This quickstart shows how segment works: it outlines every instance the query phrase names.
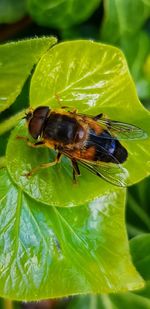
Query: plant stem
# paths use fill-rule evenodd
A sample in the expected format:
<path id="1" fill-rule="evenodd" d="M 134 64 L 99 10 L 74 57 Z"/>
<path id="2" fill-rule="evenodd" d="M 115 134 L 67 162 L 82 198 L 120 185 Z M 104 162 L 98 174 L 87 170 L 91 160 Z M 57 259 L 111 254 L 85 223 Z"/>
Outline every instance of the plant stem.
<path id="1" fill-rule="evenodd" d="M 5 156 L 1 157 L 0 158 L 0 168 L 2 168 L 6 166 L 6 160 Z"/>
<path id="2" fill-rule="evenodd" d="M 25 109 L 21 111 L 7 119 L 0 124 L 0 135 L 1 135 L 13 128 L 17 123 L 24 115 L 25 113 Z"/>

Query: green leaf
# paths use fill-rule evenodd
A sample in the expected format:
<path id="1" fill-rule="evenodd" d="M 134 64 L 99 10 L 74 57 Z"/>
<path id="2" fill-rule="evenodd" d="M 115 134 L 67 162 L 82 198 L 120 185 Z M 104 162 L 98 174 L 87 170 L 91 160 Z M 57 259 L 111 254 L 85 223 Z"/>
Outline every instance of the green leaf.
<path id="1" fill-rule="evenodd" d="M 130 188 L 129 187 L 127 198 L 128 196 L 127 203 L 127 210 L 126 214 L 128 230 L 130 237 L 132 237 L 138 235 L 142 233 L 150 232 L 150 206 L 149 208 L 150 202 L 149 188 L 150 184 L 150 177 L 148 177 L 141 182 L 137 185 L 135 185 Z"/>
<path id="2" fill-rule="evenodd" d="M 146 77 L 149 81 L 150 83 L 150 52 L 146 60 L 143 68 L 144 72 L 144 73 Z"/>
<path id="3" fill-rule="evenodd" d="M 115 295 L 111 295 L 110 299 L 111 299 L 112 304 L 116 307 L 113 308 L 123 309 L 127 309 L 125 308 L 132 309 L 134 308 L 139 309 L 149 309 L 150 305 L 150 300 L 144 297 L 139 296 L 141 295 L 136 295 L 133 293 L 128 293 L 130 292 L 122 294 Z M 108 298 L 107 295 L 106 298 Z"/>
<path id="4" fill-rule="evenodd" d="M 121 0 L 123 1 L 115 0 L 105 0 L 105 15 L 103 23 L 101 30 L 100 35 L 101 40 L 110 44 L 114 44 L 122 49 L 127 59 L 130 70 L 135 81 L 139 97 L 143 100 L 148 99 L 150 95 L 149 84 L 146 78 L 143 73 L 143 66 L 150 49 L 150 41 L 148 32 L 142 30 L 142 26 L 143 26 L 146 20 L 150 15 L 150 7 L 147 1 L 139 0 L 135 1 Z M 130 10 L 128 9 L 130 5 Z"/>
<path id="5" fill-rule="evenodd" d="M 150 7 L 149 5 L 146 1 L 140 0 L 133 1 L 129 0 L 106 0 L 104 1 L 104 5 L 105 13 L 103 23 L 101 30 L 101 39 L 105 41 L 105 42 L 116 43 L 120 38 L 121 37 L 134 34 L 140 29 L 141 29 L 145 22 L 148 18 L 150 15 Z"/>
<path id="6" fill-rule="evenodd" d="M 142 276 L 146 281 L 150 281 L 150 266 L 149 268 L 150 262 L 150 233 L 148 234 L 142 234 L 134 238 L 130 241 L 131 254 L 132 254 L 133 261 L 136 266 L 136 267 Z"/>
<path id="7" fill-rule="evenodd" d="M 60 297 L 73 294 L 90 293 L 105 293 L 130 290 L 134 290 L 143 286 L 143 281 L 136 271 L 132 264 L 130 256 L 124 220 L 124 210 L 125 194 L 120 190 L 99 198 L 83 206 L 67 209 L 61 208 L 49 207 L 30 198 L 21 190 L 15 186 L 9 177 L 6 169 L 1 169 L 0 172 L 0 279 L 0 296 L 7 298 L 22 300 L 34 300 Z"/>
<path id="8" fill-rule="evenodd" d="M 119 45 L 125 54 L 126 57 L 133 77 L 136 83 L 137 90 L 138 94 L 141 99 L 145 99 L 148 98 L 150 93 L 149 88 L 148 81 L 145 74 L 144 73 L 144 69 L 146 62 L 146 60 L 150 50 L 150 40 L 149 35 L 144 32 L 140 31 L 138 35 L 134 35 L 125 37 L 123 36 L 120 40 Z"/>
<path id="9" fill-rule="evenodd" d="M 76 309 L 80 308 L 85 309 L 109 309 L 107 308 L 114 309 L 134 309 L 132 308 L 141 309 L 149 309 L 150 305 L 150 301 L 147 299 L 138 295 L 136 295 L 132 293 L 124 293 L 120 294 L 115 294 L 110 296 L 105 294 L 106 295 L 97 296 L 93 295 L 89 296 L 83 296 L 75 297 L 74 299 L 70 300 L 70 302 L 66 307 L 65 305 L 65 309 Z"/>
<path id="10" fill-rule="evenodd" d="M 15 100 L 20 93 L 23 86 L 33 67 L 38 61 L 43 54 L 53 45 L 56 43 L 56 39 L 53 37 L 48 38 L 44 37 L 42 38 L 30 39 L 16 42 L 9 43 L 0 46 L 0 69 L 1 67 L 0 76 L 0 111 L 2 111 L 9 107 Z"/>
<path id="11" fill-rule="evenodd" d="M 107 183 L 83 168 L 80 167 L 81 173 L 82 176 L 77 179 L 77 184 L 73 184 L 72 177 L 72 168 L 71 164 L 67 158 L 63 158 L 60 164 L 58 164 L 53 167 L 46 169 L 40 171 L 29 178 L 24 175 L 33 168 L 39 166 L 39 164 L 45 163 L 54 160 L 55 156 L 54 152 L 48 150 L 43 148 L 35 149 L 28 146 L 25 141 L 18 140 L 16 136 L 27 136 L 27 130 L 22 122 L 14 129 L 8 142 L 7 152 L 7 167 L 15 183 L 25 192 L 35 199 L 50 205 L 64 207 L 70 207 L 82 205 L 105 193 L 113 192 L 115 190 L 114 186 Z M 15 148 L 15 156 L 12 155 Z"/>
<path id="12" fill-rule="evenodd" d="M 0 136 L 0 146 L 1 144 L 0 151 L 0 156 L 1 156 L 5 155 L 6 147 L 9 136 L 9 132 L 6 133 Z"/>
<path id="13" fill-rule="evenodd" d="M 39 24 L 61 29 L 69 27 L 72 25 L 77 24 L 82 22 L 90 17 L 101 1 L 102 0 L 94 0 L 90 1 L 84 0 L 73 0 L 75 1 L 70 0 L 66 1 L 67 0 L 49 0 L 45 1 L 39 0 L 28 0 L 28 8 L 29 12 L 34 20 Z"/>
<path id="14" fill-rule="evenodd" d="M 119 306 L 117 307 L 122 309 L 129 308 L 136 308 L 134 307 L 141 309 L 141 308 L 145 309 L 149 309 L 150 305 L 150 266 L 149 268 L 150 262 L 150 234 L 142 234 L 130 240 L 130 248 L 132 256 L 133 261 L 136 268 L 140 273 L 145 280 L 146 282 L 146 286 L 142 289 L 134 293 L 136 293 L 136 294 L 129 292 L 123 295 L 124 294 L 116 295 L 111 295 L 111 299 L 114 304 Z"/>
<path id="15" fill-rule="evenodd" d="M 14 0 L 1 0 L 0 3 L 0 23 L 13 23 L 19 20 L 25 15 L 26 11 L 26 0 L 20 0 L 22 1 Z"/>
<path id="16" fill-rule="evenodd" d="M 130 242 L 130 247 L 132 255 L 133 261 L 137 269 L 146 281 L 146 286 L 142 289 L 138 291 L 133 293 L 129 292 L 125 293 L 110 295 L 92 296 L 76 297 L 72 300 L 70 302 L 66 309 L 79 309 L 77 308 L 88 309 L 92 308 L 99 309 L 97 308 L 106 309 L 110 308 L 113 309 L 127 309 L 125 308 L 131 309 L 135 308 L 140 309 L 150 309 L 150 266 L 149 268 L 150 262 L 150 234 L 141 234 L 140 236 L 133 238 Z"/>
<path id="17" fill-rule="evenodd" d="M 120 46 L 123 51 L 124 52 L 128 62 L 132 75 L 136 81 L 140 79 L 143 72 L 143 67 L 147 56 L 148 56 L 150 49 L 150 40 L 149 35 L 142 31 L 141 30 L 138 34 L 138 36 L 133 35 L 133 36 L 122 37 L 120 40 Z"/>
<path id="18" fill-rule="evenodd" d="M 150 130 L 149 124 L 150 118 L 149 112 L 144 109 L 138 100 L 134 85 L 131 79 L 126 62 L 122 53 L 114 47 L 88 41 L 74 41 L 59 44 L 51 49 L 43 56 L 36 69 L 31 82 L 30 103 L 33 108 L 42 105 L 48 105 L 52 107 L 59 107 L 58 96 L 63 106 L 69 106 L 77 109 L 81 112 L 93 115 L 101 113 L 107 114 L 109 118 L 137 125 L 142 128 L 149 134 Z M 65 206 L 74 206 L 81 205 L 101 195 L 115 190 L 114 186 L 109 184 L 82 168 L 80 177 L 77 186 L 73 185 L 71 165 L 66 158 L 58 165 L 45 170 L 41 170 L 38 174 L 35 174 L 29 179 L 23 175 L 41 163 L 45 163 L 54 158 L 54 155 L 46 149 L 33 149 L 24 142 L 16 139 L 16 135 L 23 135 L 27 136 L 27 129 L 21 122 L 13 133 L 9 141 L 7 152 L 7 164 L 9 172 L 15 183 L 32 197 L 50 205 Z M 128 161 L 123 165 L 129 171 L 129 184 L 135 183 L 148 175 L 150 171 L 149 153 L 150 137 L 145 140 L 125 141 L 123 143 L 129 153 Z M 12 155 L 15 148 L 15 156 Z"/>
<path id="19" fill-rule="evenodd" d="M 150 95 L 150 49 L 149 51 L 149 55 L 148 53 L 146 60 L 145 58 L 145 63 L 143 65 L 143 73 L 141 77 L 141 79 L 138 84 L 139 93 L 142 93 L 144 99 L 147 99 L 148 103 L 147 101 L 147 108 L 150 109 L 150 105 L 149 101 Z"/>

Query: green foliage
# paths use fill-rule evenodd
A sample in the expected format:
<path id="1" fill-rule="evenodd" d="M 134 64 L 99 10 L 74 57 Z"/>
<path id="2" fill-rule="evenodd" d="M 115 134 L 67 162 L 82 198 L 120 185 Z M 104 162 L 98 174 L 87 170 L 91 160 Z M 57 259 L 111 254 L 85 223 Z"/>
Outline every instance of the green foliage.
<path id="1" fill-rule="evenodd" d="M 9 140 L 7 150 L 7 166 L 11 176 L 15 182 L 22 190 L 30 195 L 34 199 L 45 203 L 51 206 L 66 207 L 70 207 L 82 205 L 101 195 L 114 191 L 114 186 L 107 183 L 92 174 L 84 168 L 81 168 L 81 176 L 78 180 L 78 184 L 73 184 L 72 179 L 72 169 L 71 162 L 66 158 L 62 159 L 61 163 L 47 169 L 40 170 L 29 178 L 23 176 L 33 168 L 38 166 L 42 163 L 46 163 L 54 160 L 56 153 L 44 148 L 36 149 L 30 147 L 23 141 L 16 139 L 17 135 L 27 136 L 27 130 L 24 123 L 22 123 L 16 127 Z M 13 149 L 15 149 L 15 156 L 12 156 Z M 87 183 L 88 185 L 88 191 L 87 188 Z"/>
<path id="2" fill-rule="evenodd" d="M 146 281 L 146 285 L 143 289 L 133 293 L 130 292 L 117 294 L 117 295 L 113 294 L 109 295 L 93 296 L 76 297 L 70 301 L 66 309 L 79 309 L 77 308 L 88 309 L 93 308 L 97 309 L 101 308 L 102 309 L 109 309 L 107 308 L 118 309 L 134 308 L 141 309 L 150 309 L 150 270 L 149 266 L 150 262 L 150 234 L 141 234 L 140 236 L 133 238 L 130 242 L 130 247 L 134 263 L 135 263 L 136 267 L 140 273 Z"/>
<path id="3" fill-rule="evenodd" d="M 98 179 L 83 169 L 77 185 L 73 187 L 71 166 L 66 158 L 60 165 L 41 172 L 28 180 L 22 175 L 41 162 L 53 160 L 54 154 L 45 149 L 37 150 L 29 148 L 24 141 L 16 140 L 16 135 L 27 135 L 27 129 L 21 120 L 10 137 L 7 152 L 7 162 L 9 173 L 6 169 L 0 170 L 0 295 L 14 299 L 37 299 L 84 293 L 105 293 L 124 290 L 131 290 L 142 286 L 143 282 L 133 267 L 130 257 L 125 229 L 124 208 L 125 190 L 118 189 Z M 30 91 L 30 106 L 47 105 L 58 108 L 59 102 L 70 107 L 77 107 L 79 111 L 94 115 L 102 111 L 112 118 L 132 123 L 141 127 L 149 134 L 149 113 L 144 110 L 138 100 L 124 59 L 117 49 L 104 45 L 81 42 L 60 44 L 47 52 L 50 47 L 56 43 L 55 39 L 44 38 L 9 44 L 0 47 L 0 62 L 2 69 L 0 76 L 0 111 L 12 106 L 0 115 L 0 156 L 0 167 L 6 165 L 5 150 L 10 130 L 23 115 L 24 109 L 29 102 L 28 93 L 25 97 L 21 88 L 42 56 L 33 75 Z M 92 38 L 120 46 L 125 54 L 140 97 L 149 108 L 150 93 L 150 44 L 148 19 L 150 15 L 150 0 L 114 0 L 103 0 L 104 12 L 101 5 L 92 18 L 93 13 L 101 1 L 97 0 L 91 1 L 50 1 L 28 0 L 28 12 L 38 24 L 58 29 L 62 39 Z M 129 188 L 126 219 L 129 236 L 140 235 L 130 241 L 132 255 L 134 264 L 146 282 L 145 288 L 139 291 L 97 296 L 88 296 L 74 299 L 66 308 L 112 308 L 116 309 L 137 308 L 150 309 L 149 234 L 139 235 L 150 232 L 149 189 L 149 177 L 139 184 Z M 149 139 L 138 141 L 122 141 L 129 152 L 129 158 L 124 166 L 129 172 L 129 183 L 134 184 L 149 174 Z M 26 1 L 0 1 L 0 23 L 17 21 L 24 16 Z M 66 209 L 59 206 L 78 206 Z"/>
<path id="4" fill-rule="evenodd" d="M 123 294 L 112 295 L 110 296 L 106 294 L 105 295 L 97 296 L 92 295 L 90 296 L 82 296 L 74 298 L 65 308 L 66 309 L 76 309 L 80 308 L 85 309 L 92 309 L 90 308 L 99 309 L 109 309 L 107 308 L 116 309 L 124 309 L 128 308 L 131 309 L 135 308 L 140 309 L 149 309 L 150 303 L 150 302 L 147 298 L 141 297 L 132 293 L 121 293 Z"/>
<path id="5" fill-rule="evenodd" d="M 131 262 L 124 222 L 124 209 L 125 193 L 120 188 L 114 192 L 105 195 L 83 206 L 68 209 L 53 207 L 47 207 L 46 205 L 36 202 L 14 185 L 6 170 L 2 169 L 0 173 L 0 249 L 0 295 L 14 299 L 24 299 L 28 300 L 50 298 L 64 296 L 72 294 L 91 293 L 104 293 L 122 291 L 136 289 L 143 286 L 143 282 L 137 273 Z"/>
<path id="6" fill-rule="evenodd" d="M 150 206 L 150 201 L 149 186 L 150 178 L 146 178 L 145 180 L 141 182 L 137 185 L 135 185 L 129 188 L 127 196 L 128 197 L 127 202 L 127 214 L 128 230 L 130 237 L 132 237 L 140 234 L 141 233 L 150 233 L 150 209 L 149 204 Z"/>
<path id="7" fill-rule="evenodd" d="M 52 37 L 48 38 L 44 38 L 38 39 L 31 39 L 18 42 L 14 43 L 9 43 L 0 46 L 0 64 L 1 68 L 0 75 L 0 112 L 6 109 L 12 104 L 13 104 L 16 98 L 20 93 L 24 83 L 29 75 L 33 67 L 48 48 L 56 43 L 56 39 Z"/>
<path id="8" fill-rule="evenodd" d="M 149 100 L 150 96 L 150 50 L 149 53 L 147 56 L 143 65 L 143 69 L 140 87 L 140 91 L 142 91 L 143 95 L 144 98 L 148 98 Z M 150 104 L 148 102 L 148 108 L 150 108 Z M 139 87 L 138 84 L 137 86 Z M 150 40 L 149 41 L 150 43 Z"/>
<path id="9" fill-rule="evenodd" d="M 135 0 L 127 0 L 123 1 L 117 0 L 104 0 L 105 14 L 103 25 L 101 29 L 101 35 L 102 39 L 108 41 L 112 43 L 116 43 L 123 37 L 129 36 L 136 34 L 139 29 L 143 26 L 145 21 L 147 20 L 150 15 L 150 5 L 148 1 L 139 0 L 133 1 Z"/>
<path id="10" fill-rule="evenodd" d="M 125 122 L 132 123 L 142 128 L 149 134 L 149 114 L 141 105 L 136 95 L 134 86 L 131 80 L 125 60 L 123 56 L 118 49 L 108 46 L 86 41 L 78 41 L 74 42 L 65 42 L 54 47 L 43 56 L 36 69 L 31 82 L 30 99 L 31 106 L 35 108 L 40 105 L 48 105 L 52 107 L 59 107 L 58 96 L 63 104 L 74 108 L 76 107 L 80 112 L 95 115 L 104 112 L 112 119 L 121 120 Z M 50 205 L 63 206 L 73 206 L 82 205 L 96 197 L 112 191 L 114 187 L 93 175 L 84 169 L 81 169 L 81 176 L 77 185 L 72 186 L 72 172 L 69 160 L 64 160 L 63 163 L 35 174 L 29 179 L 23 175 L 41 163 L 45 163 L 49 161 L 49 157 L 54 158 L 52 153 L 45 149 L 34 149 L 28 146 L 24 141 L 20 141 L 16 139 L 16 135 L 27 135 L 27 130 L 24 126 L 24 123 L 20 123 L 11 136 L 8 146 L 7 153 L 7 165 L 10 173 L 15 183 L 33 198 Z M 129 171 L 129 184 L 133 184 L 149 174 L 150 170 L 149 163 L 145 163 L 149 157 L 147 150 L 150 144 L 150 138 L 145 140 L 123 141 L 129 152 L 129 157 L 124 166 Z M 11 155 L 15 148 L 15 157 Z M 87 190 L 87 182 L 89 190 Z"/>
<path id="11" fill-rule="evenodd" d="M 137 85 L 138 94 L 142 99 L 146 99 L 150 97 L 149 84 L 145 75 L 144 74 L 143 69 L 146 58 L 150 52 L 150 40 L 149 35 L 142 29 L 145 23 L 150 16 L 150 1 L 136 0 L 138 1 L 130 0 L 117 1 L 113 0 L 105 0 L 104 3 L 105 14 L 102 26 L 100 29 L 100 39 L 105 42 L 117 45 L 122 49 L 126 56 L 132 74 Z"/>
<path id="12" fill-rule="evenodd" d="M 133 260 L 136 266 L 136 267 L 141 274 L 145 281 L 150 281 L 150 267 L 149 269 L 150 261 L 150 249 L 149 251 L 150 245 L 150 234 L 142 234 L 132 239 L 130 242 L 131 251 Z M 150 299 L 150 294 L 149 297 Z"/>
<path id="13" fill-rule="evenodd" d="M 7 148 L 7 166 L 9 174 L 5 168 L 0 171 L 0 245 L 1 249 L 0 266 L 0 295 L 14 299 L 24 299 L 28 300 L 59 297 L 73 294 L 90 293 L 103 293 L 133 290 L 143 286 L 143 282 L 133 266 L 130 257 L 127 238 L 125 230 L 124 215 L 125 190 L 114 187 L 83 170 L 77 186 L 72 185 L 71 169 L 66 158 L 60 165 L 41 172 L 29 179 L 22 174 L 32 167 L 39 164 L 41 160 L 48 161 L 49 153 L 47 149 L 35 150 L 26 145 L 24 141 L 15 139 L 17 135 L 28 135 L 22 119 L 12 133 Z M 113 119 L 118 114 L 119 120 L 130 122 L 142 126 L 148 132 L 148 124 L 149 114 L 141 105 L 137 98 L 134 87 L 123 56 L 118 49 L 109 46 L 86 41 L 77 41 L 60 44 L 45 52 L 38 64 L 31 80 L 30 95 L 30 103 L 33 108 L 42 104 L 57 107 L 61 100 L 66 105 L 78 108 L 80 112 L 84 112 L 94 115 L 100 112 L 105 112 Z M 126 167 L 129 171 L 131 182 L 137 181 L 149 173 L 148 166 L 140 169 L 141 162 L 147 158 L 147 150 L 149 143 L 149 139 L 138 141 L 123 142 L 128 149 L 130 154 Z M 66 206 L 76 206 L 80 206 L 65 209 Z M 132 104 L 123 105 L 131 100 Z M 8 86 L 11 79 L 8 78 Z"/>
<path id="14" fill-rule="evenodd" d="M 29 12 L 34 20 L 39 24 L 41 25 L 45 25 L 58 28 L 66 28 L 74 24 L 80 23 L 81 22 L 87 19 L 93 12 L 96 9 L 100 2 L 100 0 L 94 0 L 90 1 L 84 0 L 73 0 L 75 1 L 69 0 L 49 0 L 45 1 L 39 0 L 28 0 L 28 8 Z"/>
<path id="15" fill-rule="evenodd" d="M 0 23 L 11 23 L 15 22 L 19 20 L 25 15 L 26 11 L 26 0 L 20 0 L 22 1 L 14 0 L 1 0 L 0 3 Z"/>
<path id="16" fill-rule="evenodd" d="M 128 65 L 129 65 L 135 80 L 137 80 L 138 81 L 143 73 L 143 68 L 145 61 L 146 58 L 149 53 L 150 49 L 150 42 L 148 34 L 143 31 L 140 31 L 138 35 L 139 36 L 127 36 L 123 37 L 120 41 L 120 45 L 126 56 L 128 60 Z"/>

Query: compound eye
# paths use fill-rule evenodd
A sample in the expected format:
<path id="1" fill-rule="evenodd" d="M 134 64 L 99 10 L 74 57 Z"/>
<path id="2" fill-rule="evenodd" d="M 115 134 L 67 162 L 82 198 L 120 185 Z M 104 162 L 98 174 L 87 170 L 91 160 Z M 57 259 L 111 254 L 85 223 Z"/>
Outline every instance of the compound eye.
<path id="1" fill-rule="evenodd" d="M 45 106 L 41 106 L 34 110 L 33 115 L 33 116 L 29 122 L 29 127 L 28 125 L 29 132 L 34 139 L 39 139 L 37 138 L 41 135 L 44 124 L 45 121 L 49 112 L 49 107 Z"/>
<path id="2" fill-rule="evenodd" d="M 40 118 L 44 118 L 44 120 L 50 110 L 48 106 L 41 106 L 37 108 L 36 108 L 33 113 L 33 117 Z"/>
<path id="3" fill-rule="evenodd" d="M 34 139 L 37 139 L 38 137 L 41 133 L 44 122 L 44 119 L 32 118 L 29 123 L 29 128 L 28 126 L 29 132 Z"/>

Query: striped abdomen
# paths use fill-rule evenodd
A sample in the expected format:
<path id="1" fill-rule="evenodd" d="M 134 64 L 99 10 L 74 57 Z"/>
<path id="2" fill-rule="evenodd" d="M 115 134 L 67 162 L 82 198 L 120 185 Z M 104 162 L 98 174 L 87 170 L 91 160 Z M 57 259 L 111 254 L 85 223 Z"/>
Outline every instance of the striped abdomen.
<path id="1" fill-rule="evenodd" d="M 95 161 L 99 161 L 117 163 L 123 163 L 126 159 L 128 154 L 127 151 L 116 138 L 113 138 L 105 129 L 101 134 L 97 135 L 94 130 L 90 129 L 89 135 L 88 139 L 86 143 L 86 151 L 89 155 L 89 159 L 87 160 L 90 160 L 90 151 L 91 153 L 91 160 Z"/>

